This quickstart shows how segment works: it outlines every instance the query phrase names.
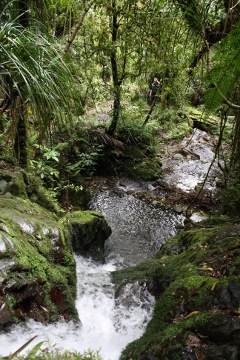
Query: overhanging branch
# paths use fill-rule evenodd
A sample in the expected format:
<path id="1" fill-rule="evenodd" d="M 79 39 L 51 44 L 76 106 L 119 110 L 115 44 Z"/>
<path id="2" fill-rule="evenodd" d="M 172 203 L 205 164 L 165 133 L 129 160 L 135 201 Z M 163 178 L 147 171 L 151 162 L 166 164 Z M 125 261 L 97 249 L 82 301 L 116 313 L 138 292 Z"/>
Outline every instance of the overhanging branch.
<path id="1" fill-rule="evenodd" d="M 219 89 L 216 84 L 214 84 L 218 92 L 221 96 L 223 99 L 225 104 L 229 106 L 231 108 L 236 110 L 240 110 L 240 105 L 235 104 L 229 101 L 225 96 Z"/>

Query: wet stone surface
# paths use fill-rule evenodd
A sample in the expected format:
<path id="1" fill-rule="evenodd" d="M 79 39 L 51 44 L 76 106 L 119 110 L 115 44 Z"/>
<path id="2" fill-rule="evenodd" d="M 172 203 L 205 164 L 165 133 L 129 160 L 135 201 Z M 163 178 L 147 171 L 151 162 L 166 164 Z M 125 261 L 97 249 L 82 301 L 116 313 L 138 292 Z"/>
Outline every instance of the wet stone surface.
<path id="1" fill-rule="evenodd" d="M 163 244 L 170 238 L 176 234 L 178 226 L 183 223 L 183 216 L 172 210 L 163 208 L 156 207 L 143 199 L 137 197 L 143 190 L 140 183 L 136 183 L 126 180 L 122 180 L 117 186 L 118 191 L 106 190 L 101 191 L 94 194 L 90 203 L 90 208 L 98 211 L 105 215 L 109 225 L 111 226 L 112 234 L 107 240 L 105 244 L 105 250 L 107 258 L 119 258 L 119 263 L 126 265 L 134 265 L 150 258 L 154 256 Z M 123 187 L 125 191 L 121 191 Z"/>
<path id="2" fill-rule="evenodd" d="M 193 190 L 204 181 L 210 165 L 214 157 L 215 147 L 217 139 L 215 136 L 208 134 L 196 129 L 192 135 L 180 142 L 174 142 L 167 146 L 167 152 L 161 155 L 160 155 L 163 165 L 164 175 L 163 180 L 167 183 L 187 192 Z M 222 177 L 221 172 L 216 161 L 215 161 L 209 173 L 208 179 L 205 184 L 205 188 L 211 191 L 215 191 L 216 185 Z"/>

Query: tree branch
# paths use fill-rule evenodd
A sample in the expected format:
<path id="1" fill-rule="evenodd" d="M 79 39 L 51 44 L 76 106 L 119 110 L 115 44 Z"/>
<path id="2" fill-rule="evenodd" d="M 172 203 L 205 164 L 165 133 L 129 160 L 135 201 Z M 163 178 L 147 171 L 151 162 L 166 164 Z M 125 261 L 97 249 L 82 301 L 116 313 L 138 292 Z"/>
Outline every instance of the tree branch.
<path id="1" fill-rule="evenodd" d="M 75 38 L 79 30 L 83 23 L 83 21 L 86 15 L 95 1 L 93 0 L 91 0 L 89 3 L 85 4 L 85 6 L 84 10 L 80 16 L 76 26 L 70 38 L 68 39 L 66 47 L 65 47 L 64 51 L 65 55 L 67 53 Z"/>
<path id="2" fill-rule="evenodd" d="M 240 110 L 240 105 L 235 104 L 229 101 L 225 96 L 218 88 L 216 84 L 214 84 L 218 92 L 222 97 L 224 101 L 224 103 L 230 107 L 231 108 L 236 110 Z"/>

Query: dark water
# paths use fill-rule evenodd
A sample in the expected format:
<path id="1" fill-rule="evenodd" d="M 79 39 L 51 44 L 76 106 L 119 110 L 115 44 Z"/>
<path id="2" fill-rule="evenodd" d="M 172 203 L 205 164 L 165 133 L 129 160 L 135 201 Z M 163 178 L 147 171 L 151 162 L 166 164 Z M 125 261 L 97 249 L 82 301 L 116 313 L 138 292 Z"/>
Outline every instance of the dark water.
<path id="1" fill-rule="evenodd" d="M 136 187 L 136 194 L 132 191 L 131 195 L 127 192 L 116 193 L 109 190 L 102 191 L 95 194 L 89 204 L 90 208 L 98 211 L 105 215 L 108 222 L 112 229 L 112 234 L 106 242 L 105 246 L 106 256 L 108 260 L 117 259 L 119 263 L 126 265 L 134 265 L 148 259 L 152 258 L 158 251 L 162 245 L 170 238 L 175 235 L 179 226 L 183 221 L 183 216 L 171 210 L 157 207 L 146 201 L 137 197 L 139 188 Z"/>

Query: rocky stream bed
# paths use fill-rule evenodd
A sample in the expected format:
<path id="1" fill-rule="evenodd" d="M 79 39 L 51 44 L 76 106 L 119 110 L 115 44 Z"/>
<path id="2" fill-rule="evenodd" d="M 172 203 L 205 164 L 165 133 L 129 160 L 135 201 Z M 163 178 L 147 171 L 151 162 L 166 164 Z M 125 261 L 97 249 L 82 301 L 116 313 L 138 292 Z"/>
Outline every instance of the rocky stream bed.
<path id="1" fill-rule="evenodd" d="M 240 358 L 240 250 L 239 246 L 240 223 L 225 216 L 213 216 L 211 211 L 217 204 L 217 197 L 223 186 L 220 169 L 214 162 L 206 181 L 205 176 L 214 155 L 214 137 L 196 130 L 193 135 L 181 143 L 173 142 L 162 148 L 159 157 L 163 164 L 164 176 L 152 181 L 133 181 L 128 178 L 93 178 L 85 184 L 92 195 L 88 210 L 74 212 L 64 216 L 56 210 L 44 192 L 20 169 L 13 169 L 2 164 L 0 174 L 0 323 L 2 331 L 14 324 L 29 318 L 45 323 L 61 319 L 79 321 L 74 302 L 76 298 L 76 272 L 73 250 L 81 254 L 90 255 L 101 261 L 114 251 L 124 268 L 112 273 L 116 289 L 116 300 L 124 285 L 138 283 L 145 286 L 156 299 L 155 309 L 144 334 L 126 347 L 120 359 L 217 360 L 236 360 Z M 202 191 L 198 193 L 204 183 Z"/>

